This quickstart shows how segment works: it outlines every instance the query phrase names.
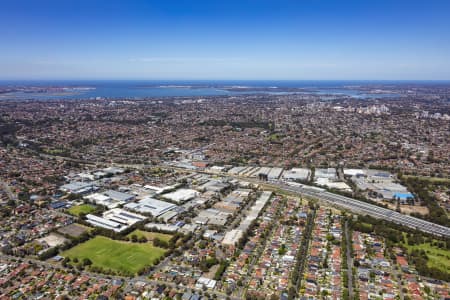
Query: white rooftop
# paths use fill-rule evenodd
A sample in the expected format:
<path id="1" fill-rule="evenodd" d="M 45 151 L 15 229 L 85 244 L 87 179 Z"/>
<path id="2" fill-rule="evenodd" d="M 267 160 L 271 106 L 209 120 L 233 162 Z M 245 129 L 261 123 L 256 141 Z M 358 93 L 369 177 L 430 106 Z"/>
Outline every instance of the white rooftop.
<path id="1" fill-rule="evenodd" d="M 103 218 L 116 222 L 126 225 L 130 226 L 140 221 L 144 221 L 147 217 L 137 214 L 129 212 L 119 208 L 114 208 L 103 213 Z"/>
<path id="2" fill-rule="evenodd" d="M 290 170 L 285 170 L 282 176 L 284 179 L 303 180 L 307 180 L 310 175 L 310 170 L 305 168 L 293 168 Z"/>
<path id="3" fill-rule="evenodd" d="M 177 208 L 177 205 L 163 201 L 158 200 L 150 197 L 148 197 L 136 202 L 132 202 L 125 205 L 124 207 L 128 209 L 143 213 L 149 213 L 153 216 L 157 217 L 175 208 Z"/>
<path id="4" fill-rule="evenodd" d="M 239 240 L 243 235 L 243 234 L 242 230 L 236 229 L 234 229 L 226 233 L 222 241 L 222 244 L 225 245 L 230 246 L 234 246 Z"/>
<path id="5" fill-rule="evenodd" d="M 162 195 L 163 198 L 179 203 L 187 201 L 192 199 L 199 195 L 199 192 L 196 191 L 191 189 L 186 189 L 182 188 L 167 194 Z"/>
<path id="6" fill-rule="evenodd" d="M 364 175 L 366 174 L 365 170 L 361 169 L 344 169 L 344 175 L 351 176 Z"/>
<path id="7" fill-rule="evenodd" d="M 336 177 L 336 169 L 334 168 L 329 168 L 325 169 L 317 168 L 319 169 L 315 169 L 315 178 L 324 178 L 335 179 Z"/>
<path id="8" fill-rule="evenodd" d="M 110 200 L 110 197 L 107 196 L 103 194 L 99 193 L 94 193 L 89 195 L 88 195 L 84 197 L 84 198 L 93 202 L 102 202 Z M 100 204 L 102 203 L 97 203 Z"/>

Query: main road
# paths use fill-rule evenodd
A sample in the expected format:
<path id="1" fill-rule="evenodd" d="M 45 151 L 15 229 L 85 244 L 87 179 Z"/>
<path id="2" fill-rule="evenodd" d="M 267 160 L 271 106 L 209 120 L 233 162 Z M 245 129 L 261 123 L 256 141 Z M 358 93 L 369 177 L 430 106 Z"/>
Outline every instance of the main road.
<path id="1" fill-rule="evenodd" d="M 407 215 L 358 200 L 329 192 L 322 189 L 300 184 L 296 185 L 289 185 L 280 181 L 268 183 L 271 185 L 283 191 L 294 193 L 313 198 L 316 198 L 328 204 L 359 214 L 368 215 L 378 219 L 383 219 L 398 224 L 439 236 L 450 237 L 450 228 Z"/>
<path id="2" fill-rule="evenodd" d="M 256 179 L 243 176 L 226 174 L 218 172 L 213 172 L 193 170 L 189 170 L 168 165 L 164 165 L 165 167 L 192 172 L 196 172 L 219 175 L 219 174 L 259 184 L 263 184 L 283 191 L 317 199 L 330 205 L 362 215 L 368 215 L 378 219 L 382 219 L 418 230 L 424 232 L 439 236 L 450 237 L 450 228 L 414 217 L 396 212 L 396 211 L 377 206 L 372 204 L 337 194 L 329 192 L 324 189 L 312 186 L 296 183 L 289 184 L 280 180 L 276 180 L 267 182 Z"/>

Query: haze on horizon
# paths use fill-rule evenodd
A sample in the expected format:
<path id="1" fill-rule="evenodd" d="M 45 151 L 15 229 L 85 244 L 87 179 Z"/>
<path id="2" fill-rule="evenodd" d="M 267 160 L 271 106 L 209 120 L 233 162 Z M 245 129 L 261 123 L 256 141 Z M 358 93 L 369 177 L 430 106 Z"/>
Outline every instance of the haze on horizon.
<path id="1" fill-rule="evenodd" d="M 450 80 L 450 1 L 442 0 L 421 1 L 417 0 L 341 1 L 310 0 L 298 1 L 231 0 L 227 1 L 184 1 L 50 0 L 3 0 L 0 15 L 0 33 L 2 40 L 0 47 L 0 79 L 35 79 L 39 80 L 56 79 L 283 79 L 294 80 L 347 79 L 382 80 Z"/>

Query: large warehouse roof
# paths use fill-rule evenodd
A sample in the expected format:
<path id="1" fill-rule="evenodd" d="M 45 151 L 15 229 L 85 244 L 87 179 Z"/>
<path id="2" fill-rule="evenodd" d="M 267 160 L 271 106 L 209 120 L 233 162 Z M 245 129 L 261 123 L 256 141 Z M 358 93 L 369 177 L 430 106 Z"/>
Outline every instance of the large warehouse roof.
<path id="1" fill-rule="evenodd" d="M 173 201 L 177 203 L 181 203 L 192 199 L 197 196 L 200 193 L 196 191 L 191 189 L 184 189 L 182 188 L 170 193 L 162 195 L 163 198 Z"/>
<path id="2" fill-rule="evenodd" d="M 178 207 L 177 205 L 163 201 L 158 200 L 150 197 L 147 197 L 135 203 L 129 203 L 125 205 L 125 208 L 139 212 L 144 213 L 149 213 L 153 216 L 157 217 L 173 209 Z"/>

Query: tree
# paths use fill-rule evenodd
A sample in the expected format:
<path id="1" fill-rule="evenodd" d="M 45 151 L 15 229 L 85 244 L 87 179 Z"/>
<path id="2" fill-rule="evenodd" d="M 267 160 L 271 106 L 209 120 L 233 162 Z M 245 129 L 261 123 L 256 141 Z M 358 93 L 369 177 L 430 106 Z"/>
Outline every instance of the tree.
<path id="1" fill-rule="evenodd" d="M 166 241 L 159 239 L 161 238 L 155 237 L 153 240 L 153 245 L 156 247 L 165 248 L 169 248 L 169 243 Z"/>
<path id="2" fill-rule="evenodd" d="M 88 258 L 84 258 L 83 261 L 83 265 L 86 266 L 92 265 L 92 261 Z"/>
<path id="3" fill-rule="evenodd" d="M 134 233 L 131 237 L 131 241 L 135 243 L 138 241 L 137 235 L 135 234 Z"/>

